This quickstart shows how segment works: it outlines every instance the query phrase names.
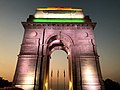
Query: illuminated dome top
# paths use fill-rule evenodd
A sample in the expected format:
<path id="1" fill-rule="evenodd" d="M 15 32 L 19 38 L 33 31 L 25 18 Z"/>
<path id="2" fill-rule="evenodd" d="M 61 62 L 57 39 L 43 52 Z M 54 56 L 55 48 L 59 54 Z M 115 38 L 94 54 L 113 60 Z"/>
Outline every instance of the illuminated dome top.
<path id="1" fill-rule="evenodd" d="M 56 7 L 49 7 L 47 8 L 38 8 L 36 9 L 36 13 L 34 15 L 35 18 L 72 18 L 70 19 L 75 18 L 73 19 L 78 18 L 82 18 L 80 19 L 84 18 L 84 15 L 82 9 L 74 8 L 70 8 Z"/>

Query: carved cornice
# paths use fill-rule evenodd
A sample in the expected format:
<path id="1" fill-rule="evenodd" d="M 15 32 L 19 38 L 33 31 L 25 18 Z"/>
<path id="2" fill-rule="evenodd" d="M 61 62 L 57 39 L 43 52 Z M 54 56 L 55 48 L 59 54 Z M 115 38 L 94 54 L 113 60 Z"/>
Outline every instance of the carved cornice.
<path id="1" fill-rule="evenodd" d="M 50 29 L 61 30 L 65 30 L 69 29 L 70 30 L 74 30 L 79 29 L 77 30 L 81 29 L 79 30 L 84 29 L 93 29 L 96 23 L 38 23 L 26 22 L 22 22 L 23 25 L 25 29 L 44 29 L 42 28 Z"/>

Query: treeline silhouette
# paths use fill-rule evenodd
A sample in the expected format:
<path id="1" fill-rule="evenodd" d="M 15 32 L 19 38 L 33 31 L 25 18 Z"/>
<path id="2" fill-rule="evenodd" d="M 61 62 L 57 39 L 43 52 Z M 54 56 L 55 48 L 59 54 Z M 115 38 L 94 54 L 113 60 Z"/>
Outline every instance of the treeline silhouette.
<path id="1" fill-rule="evenodd" d="M 0 78 L 0 88 L 9 87 L 13 86 L 12 85 L 12 82 L 8 82 L 10 81 L 3 79 L 1 76 Z"/>
<path id="2" fill-rule="evenodd" d="M 120 90 L 120 84 L 119 83 L 114 81 L 110 79 L 107 79 L 102 82 L 104 82 L 105 90 Z M 0 88 L 10 87 L 12 87 L 12 82 L 8 82 L 10 81 L 3 79 L 1 76 L 0 79 Z M 13 89 L 15 90 L 16 90 L 18 89 Z M 8 89 L 11 90 L 12 90 L 12 89 Z M 2 89 L 0 89 L 0 90 L 1 90 Z M 4 89 L 3 88 L 3 90 L 4 90 Z M 7 89 L 6 88 L 6 90 L 7 90 Z"/>
<path id="3" fill-rule="evenodd" d="M 117 82 L 113 81 L 110 79 L 106 79 L 104 82 L 105 90 L 120 90 L 120 84 Z"/>

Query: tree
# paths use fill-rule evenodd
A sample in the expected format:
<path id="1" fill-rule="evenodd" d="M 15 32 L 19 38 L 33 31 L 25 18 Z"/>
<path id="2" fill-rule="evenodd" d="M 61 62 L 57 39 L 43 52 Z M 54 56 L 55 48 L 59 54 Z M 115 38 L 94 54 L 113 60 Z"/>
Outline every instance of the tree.
<path id="1" fill-rule="evenodd" d="M 105 89 L 106 90 L 120 90 L 120 84 L 117 82 L 111 80 L 111 79 L 107 79 L 104 81 Z"/>
<path id="2" fill-rule="evenodd" d="M 0 88 L 9 87 L 12 85 L 12 82 L 7 81 L 9 80 L 4 80 L 1 76 L 0 79 Z"/>

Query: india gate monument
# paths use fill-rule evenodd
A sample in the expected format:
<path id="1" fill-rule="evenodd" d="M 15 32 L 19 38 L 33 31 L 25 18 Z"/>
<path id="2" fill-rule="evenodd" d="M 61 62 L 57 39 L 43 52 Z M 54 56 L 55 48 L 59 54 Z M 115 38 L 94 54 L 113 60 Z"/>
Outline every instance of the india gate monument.
<path id="1" fill-rule="evenodd" d="M 78 8 L 74 8 L 54 7 L 49 7 L 45 8 L 37 8 L 35 14 L 33 15 L 29 15 L 29 17 L 26 22 L 22 22 L 22 24 L 24 28 L 24 34 L 19 55 L 18 54 L 18 59 L 15 73 L 13 82 L 13 86 L 21 88 L 25 90 L 53 90 L 49 83 L 50 77 L 49 78 L 50 70 L 50 62 L 51 55 L 54 51 L 58 50 L 62 50 L 67 54 L 68 66 L 68 88 L 65 90 L 104 90 L 104 86 L 103 83 L 102 78 L 99 61 L 99 57 L 97 52 L 95 40 L 94 35 L 94 29 L 96 25 L 96 22 L 92 22 L 92 20 L 88 17 L 90 16 L 85 16 L 82 9 Z"/>

